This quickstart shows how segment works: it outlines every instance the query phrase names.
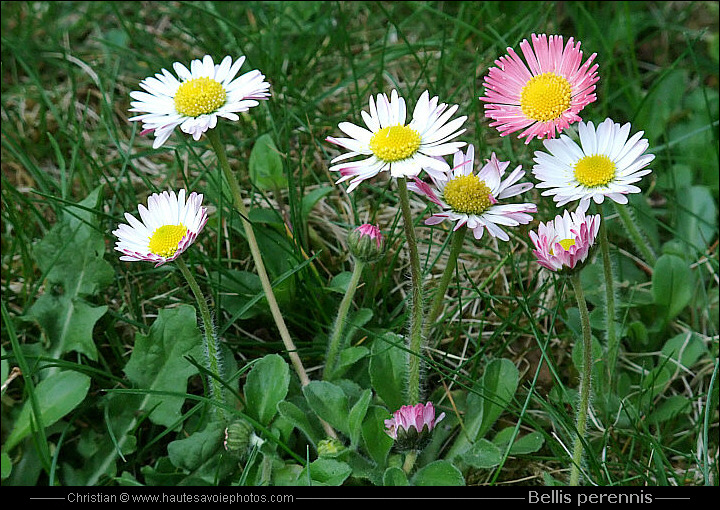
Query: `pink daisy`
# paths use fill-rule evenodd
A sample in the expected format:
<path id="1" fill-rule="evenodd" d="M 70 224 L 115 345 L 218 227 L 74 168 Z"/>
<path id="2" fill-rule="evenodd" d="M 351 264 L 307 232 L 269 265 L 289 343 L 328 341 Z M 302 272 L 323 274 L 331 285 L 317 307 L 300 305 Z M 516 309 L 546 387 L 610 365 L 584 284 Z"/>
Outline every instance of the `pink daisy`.
<path id="1" fill-rule="evenodd" d="M 477 174 L 473 174 L 474 160 L 474 145 L 468 145 L 467 153 L 458 150 L 454 155 L 453 168 L 446 173 L 430 174 L 434 187 L 418 179 L 408 184 L 408 189 L 423 195 L 440 207 L 441 211 L 434 214 L 425 221 L 425 225 L 434 225 L 446 220 L 456 222 L 454 230 L 466 226 L 473 231 L 475 239 L 481 239 L 485 230 L 492 236 L 508 242 L 509 236 L 500 226 L 515 226 L 528 223 L 533 219 L 528 213 L 537 213 L 537 205 L 530 203 L 516 203 L 502 204 L 498 201 L 526 192 L 533 187 L 531 182 L 516 184 L 525 174 L 520 165 L 503 181 L 503 177 L 510 162 L 499 162 L 494 152 Z"/>
<path id="2" fill-rule="evenodd" d="M 527 62 L 527 66 L 512 48 L 507 48 L 508 54 L 495 61 L 496 67 L 491 67 L 484 79 L 486 95 L 478 99 L 485 102 L 486 116 L 494 121 L 489 126 L 497 128 L 502 136 L 524 129 L 517 138 L 526 137 L 525 144 L 534 138 L 553 138 L 571 124 L 580 120 L 579 112 L 587 105 L 596 100 L 595 84 L 598 80 L 597 64 L 591 65 L 595 57 L 595 52 L 581 65 L 583 53 L 580 49 L 580 41 L 575 44 L 572 36 L 563 47 L 563 37 L 558 35 L 532 34 L 532 45 L 525 39 L 519 45 Z"/>
<path id="3" fill-rule="evenodd" d="M 529 235 L 535 247 L 534 253 L 540 265 L 552 271 L 568 271 L 585 262 L 595 242 L 599 228 L 601 219 L 599 214 L 591 216 L 586 215 L 587 203 L 581 203 L 574 213 L 570 213 L 565 209 L 563 216 L 557 215 L 554 220 L 539 225 L 538 232 L 531 231 Z"/>

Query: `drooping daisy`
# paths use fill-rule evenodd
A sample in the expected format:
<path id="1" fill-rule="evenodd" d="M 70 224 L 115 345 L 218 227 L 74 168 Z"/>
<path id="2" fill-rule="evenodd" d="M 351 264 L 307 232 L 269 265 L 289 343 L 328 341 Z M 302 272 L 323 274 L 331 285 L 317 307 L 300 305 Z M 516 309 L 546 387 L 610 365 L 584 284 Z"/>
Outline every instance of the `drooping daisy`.
<path id="1" fill-rule="evenodd" d="M 181 189 L 176 196 L 174 191 L 165 191 L 160 194 L 155 193 L 148 198 L 148 207 L 138 204 L 138 209 L 142 222 L 126 212 L 125 217 L 129 224 L 120 224 L 113 233 L 118 239 L 114 249 L 123 253 L 119 260 L 128 261 L 147 261 L 155 263 L 155 268 L 174 260 L 182 254 L 196 239 L 208 220 L 207 209 L 201 206 L 203 195 L 192 191 L 185 201 L 186 189 Z"/>
<path id="2" fill-rule="evenodd" d="M 373 177 L 382 171 L 389 171 L 392 177 L 414 177 L 423 169 L 430 173 L 447 171 L 448 164 L 436 156 L 450 155 L 467 143 L 449 141 L 466 131 L 460 128 L 468 117 L 464 116 L 449 121 L 459 106 L 439 103 L 437 97 L 430 99 L 428 90 L 423 93 L 414 108 L 412 120 L 406 125 L 406 101 L 393 89 L 389 101 L 385 94 L 378 94 L 375 101 L 371 95 L 369 102 L 369 112 L 360 112 L 367 128 L 347 122 L 340 123 L 338 127 L 351 138 L 326 137 L 327 141 L 351 151 L 334 158 L 330 170 L 339 172 L 341 176 L 337 183 L 351 179 L 347 191 L 351 192 L 363 181 Z M 369 156 L 361 160 L 345 161 L 356 156 Z"/>
<path id="3" fill-rule="evenodd" d="M 259 104 L 257 100 L 266 99 L 270 95 L 269 90 L 270 84 L 264 81 L 265 76 L 256 69 L 235 78 L 246 57 L 241 57 L 234 62 L 230 56 L 226 56 L 220 64 L 214 64 L 213 59 L 210 55 L 205 55 L 202 60 L 197 59 L 192 61 L 189 69 L 179 62 L 173 64 L 177 78 L 165 69 L 158 73 L 141 81 L 139 86 L 146 91 L 134 91 L 129 94 L 135 101 L 131 102 L 131 112 L 145 112 L 128 120 L 143 122 L 143 133 L 154 132 L 155 137 L 153 149 L 162 146 L 177 126 L 185 133 L 192 135 L 197 141 L 204 132 L 215 127 L 219 116 L 235 122 L 240 119 L 237 113 L 245 111 Z"/>
<path id="4" fill-rule="evenodd" d="M 540 265 L 552 271 L 568 271 L 585 262 L 595 242 L 600 225 L 601 218 L 599 214 L 593 215 L 586 215 L 587 205 L 581 203 L 574 213 L 569 213 L 566 209 L 562 216 L 557 215 L 554 220 L 539 225 L 538 232 L 531 231 L 529 235 L 535 247 L 534 253 Z"/>
<path id="5" fill-rule="evenodd" d="M 512 48 L 507 49 L 508 54 L 495 61 L 496 67 L 491 67 L 483 80 L 487 95 L 478 98 L 485 103 L 486 116 L 494 121 L 489 126 L 497 128 L 502 137 L 523 129 L 518 138 L 526 137 L 525 144 L 529 143 L 533 138 L 553 138 L 572 123 L 581 120 L 578 114 L 585 106 L 596 100 L 595 84 L 598 80 L 597 64 L 591 65 L 596 56 L 595 52 L 581 65 L 583 53 L 580 49 L 581 42 L 574 43 L 572 36 L 563 47 L 563 37 L 559 35 L 532 34 L 532 47 L 526 39 L 519 45 L 527 62 L 527 66 Z"/>
<path id="6" fill-rule="evenodd" d="M 416 178 L 408 185 L 408 189 L 425 196 L 441 208 L 440 212 L 434 214 L 425 221 L 425 225 L 434 225 L 446 220 L 455 222 L 454 231 L 465 225 L 473 231 L 475 239 L 481 239 L 485 230 L 492 236 L 508 242 L 509 236 L 500 226 L 515 226 L 528 223 L 533 219 L 528 213 L 537 213 L 537 205 L 530 203 L 518 203 L 500 204 L 500 200 L 515 196 L 525 192 L 533 187 L 532 182 L 516 184 L 526 173 L 519 165 L 506 179 L 502 179 L 510 163 L 499 161 L 494 152 L 477 174 L 473 174 L 474 160 L 474 145 L 469 145 L 466 154 L 458 150 L 454 155 L 453 168 L 444 174 L 430 175 L 435 187 Z"/>
<path id="7" fill-rule="evenodd" d="M 631 128 L 630 122 L 622 126 L 608 118 L 595 129 L 592 122 L 585 123 L 580 122 L 578 126 L 580 146 L 566 135 L 561 135 L 559 139 L 543 141 L 548 153 L 536 151 L 532 173 L 540 182 L 537 188 L 549 188 L 541 194 L 552 197 L 559 207 L 574 200 L 579 200 L 587 207 L 591 199 L 600 204 L 607 197 L 620 204 L 628 203 L 627 194 L 641 192 L 639 187 L 632 185 L 653 170 L 644 168 L 654 159 L 654 154 L 644 154 L 649 145 L 647 139 L 642 139 L 643 131 L 638 132 L 628 139 Z"/>

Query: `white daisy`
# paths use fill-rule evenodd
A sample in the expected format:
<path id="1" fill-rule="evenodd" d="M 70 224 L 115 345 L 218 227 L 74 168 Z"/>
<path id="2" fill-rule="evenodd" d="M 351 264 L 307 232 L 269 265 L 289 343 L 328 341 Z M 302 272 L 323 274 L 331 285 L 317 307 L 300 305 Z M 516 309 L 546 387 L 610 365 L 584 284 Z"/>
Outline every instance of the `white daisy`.
<path id="1" fill-rule="evenodd" d="M 449 142 L 466 130 L 460 128 L 468 117 L 464 116 L 449 121 L 459 106 L 439 103 L 437 97 L 430 99 L 428 90 L 422 94 L 415 107 L 411 122 L 406 125 L 406 101 L 393 89 L 389 101 L 385 94 L 378 94 L 375 101 L 371 95 L 369 102 L 369 114 L 362 110 L 361 115 L 368 129 L 343 121 L 337 127 L 352 138 L 327 137 L 326 140 L 351 151 L 332 159 L 330 170 L 340 172 L 341 176 L 337 183 L 352 179 L 346 191 L 350 192 L 363 181 L 373 177 L 382 171 L 390 171 L 391 177 L 414 177 L 423 169 L 430 173 L 445 172 L 449 167 L 445 161 L 437 157 L 451 154 L 461 147 L 466 146 L 466 142 Z M 358 156 L 370 156 L 365 159 L 347 162 L 346 160 Z"/>
<path id="2" fill-rule="evenodd" d="M 138 209 L 142 223 L 129 213 L 124 214 L 129 224 L 120 224 L 113 233 L 118 239 L 114 249 L 123 253 L 119 260 L 128 261 L 144 261 L 155 262 L 155 268 L 179 257 L 195 240 L 204 227 L 208 219 L 207 209 L 201 206 L 203 195 L 192 192 L 185 202 L 186 190 L 181 188 L 177 196 L 174 191 L 153 194 L 148 199 L 148 207 L 138 204 Z"/>
<path id="3" fill-rule="evenodd" d="M 134 91 L 129 94 L 135 101 L 131 102 L 131 112 L 145 112 L 128 120 L 143 122 L 143 133 L 154 132 L 155 136 L 153 148 L 157 148 L 164 144 L 177 125 L 185 133 L 192 135 L 197 141 L 204 132 L 216 126 L 218 117 L 222 117 L 232 121 L 239 120 L 238 112 L 243 112 L 259 104 L 258 100 L 268 98 L 270 84 L 264 81 L 265 76 L 256 69 L 235 78 L 246 57 L 241 57 L 233 63 L 231 56 L 226 56 L 219 65 L 214 64 L 212 57 L 207 55 L 201 60 L 192 60 L 189 69 L 179 62 L 173 64 L 177 78 L 165 69 L 151 77 L 146 78 L 138 84 L 146 91 Z"/>
<path id="4" fill-rule="evenodd" d="M 535 152 L 533 174 L 540 182 L 537 188 L 549 188 L 541 195 L 552 196 L 558 207 L 575 200 L 580 200 L 586 210 L 591 199 L 600 204 L 607 197 L 621 204 L 628 203 L 627 194 L 642 191 L 632 184 L 640 181 L 641 177 L 653 171 L 645 168 L 654 158 L 654 154 L 644 154 L 650 143 L 645 139 L 641 139 L 643 131 L 638 132 L 628 139 L 631 128 L 630 122 L 622 126 L 608 118 L 595 129 L 592 122 L 578 124 L 580 146 L 566 135 L 561 135 L 559 139 L 550 139 L 543 142 L 549 154 L 544 152 Z"/>
<path id="5" fill-rule="evenodd" d="M 530 203 L 516 203 L 502 204 L 498 201 L 526 192 L 533 187 L 532 183 L 515 184 L 526 174 L 520 165 L 504 180 L 502 179 L 510 162 L 499 162 L 494 152 L 477 174 L 473 174 L 474 158 L 474 146 L 469 144 L 466 155 L 459 151 L 454 154 L 453 168 L 447 172 L 430 176 L 435 188 L 417 178 L 407 188 L 427 197 L 443 210 L 434 214 L 425 221 L 425 225 L 434 225 L 446 220 L 455 222 L 454 231 L 465 225 L 472 230 L 475 238 L 480 239 L 486 229 L 490 235 L 505 241 L 509 241 L 509 236 L 500 226 L 516 226 L 529 223 L 533 218 L 527 213 L 537 213 L 537 205 Z"/>

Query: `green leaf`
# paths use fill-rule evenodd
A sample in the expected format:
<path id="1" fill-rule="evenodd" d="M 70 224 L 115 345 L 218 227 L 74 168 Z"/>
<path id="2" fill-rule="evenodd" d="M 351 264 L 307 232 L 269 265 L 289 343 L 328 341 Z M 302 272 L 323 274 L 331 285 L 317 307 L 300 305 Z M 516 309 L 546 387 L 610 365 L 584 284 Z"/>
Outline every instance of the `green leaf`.
<path id="1" fill-rule="evenodd" d="M 320 458 L 311 463 L 305 468 L 301 472 L 297 479 L 298 485 L 310 484 L 316 486 L 340 486 L 347 478 L 351 474 L 352 470 L 347 463 L 332 459 Z M 309 473 L 310 482 L 308 480 L 308 469 Z"/>
<path id="2" fill-rule="evenodd" d="M 407 352 L 401 348 L 403 341 L 401 337 L 389 332 L 375 339 L 372 345 L 369 366 L 370 379 L 374 391 L 391 410 L 397 410 L 404 404 L 405 386 L 407 367 Z"/>
<path id="3" fill-rule="evenodd" d="M 665 254 L 659 257 L 653 271 L 652 280 L 652 287 L 655 304 L 663 310 L 665 321 L 669 321 L 676 317 L 691 300 L 694 290 L 694 278 L 687 262 L 678 256 Z"/>
<path id="4" fill-rule="evenodd" d="M 362 430 L 362 423 L 368 409 L 372 395 L 371 389 L 365 389 L 362 393 L 360 397 L 351 408 L 348 417 L 348 430 L 352 446 L 357 445 L 361 436 Z"/>
<path id="5" fill-rule="evenodd" d="M 304 195 L 301 200 L 301 204 L 300 208 L 302 221 L 307 222 L 311 212 L 316 203 L 326 195 L 333 191 L 333 188 L 329 186 L 322 186 L 315 189 Z"/>
<path id="6" fill-rule="evenodd" d="M 12 462 L 7 452 L 3 451 L 0 455 L 0 467 L 1 465 L 0 472 L 0 479 L 4 480 L 9 477 L 12 471 Z"/>
<path id="7" fill-rule="evenodd" d="M 503 455 L 499 447 L 486 439 L 481 439 L 473 444 L 471 448 L 462 454 L 462 460 L 472 467 L 480 469 L 490 469 L 500 464 Z"/>
<path id="8" fill-rule="evenodd" d="M 409 482 L 406 475 L 404 471 L 398 467 L 393 466 L 388 468 L 387 468 L 383 474 L 383 486 L 409 486 Z"/>
<path id="9" fill-rule="evenodd" d="M 411 479 L 412 486 L 461 486 L 465 485 L 464 477 L 460 471 L 451 463 L 445 460 L 437 460 L 421 468 L 415 473 Z"/>
<path id="10" fill-rule="evenodd" d="M 202 337 L 197 325 L 196 309 L 189 305 L 181 305 L 177 308 L 160 310 L 157 318 L 146 335 L 137 333 L 133 351 L 124 371 L 131 382 L 138 388 L 162 392 L 175 393 L 186 391 L 188 378 L 197 373 L 197 368 L 184 357 L 189 355 L 198 360 L 203 360 Z M 185 399 L 177 396 L 147 393 L 141 405 L 142 409 L 152 409 L 150 419 L 153 423 L 168 427 L 175 424 L 180 417 L 180 411 Z"/>
<path id="11" fill-rule="evenodd" d="M 342 388 L 326 381 L 311 381 L 302 390 L 308 404 L 318 417 L 345 434 L 349 434 L 348 417 L 349 413 L 347 397 Z"/>
<path id="12" fill-rule="evenodd" d="M 170 442 L 167 447 L 169 458 L 173 465 L 179 468 L 192 471 L 198 468 L 204 463 L 213 457 L 221 446 L 223 441 L 224 429 L 224 425 L 218 422 L 211 423 L 203 430 L 192 434 L 186 438 Z"/>
<path id="13" fill-rule="evenodd" d="M 520 437 L 516 437 L 509 451 L 509 455 L 525 455 L 537 452 L 544 445 L 544 438 L 542 434 L 538 432 L 532 432 Z M 508 427 L 497 433 L 492 442 L 504 450 L 512 437 L 514 431 L 514 427 Z"/>
<path id="14" fill-rule="evenodd" d="M 35 389 L 40 411 L 42 424 L 46 427 L 51 426 L 70 412 L 85 399 L 90 386 L 90 377 L 74 371 L 55 372 L 39 383 Z M 14 426 L 3 447 L 4 451 L 9 451 L 30 433 L 37 425 L 29 401 L 25 403 L 16 420 Z"/>
<path id="15" fill-rule="evenodd" d="M 312 423 L 309 418 L 309 413 L 291 402 L 284 400 L 278 403 L 277 408 L 280 415 L 291 423 L 297 428 L 304 433 L 314 446 L 323 438 L 323 434 L 321 430 Z"/>
<path id="16" fill-rule="evenodd" d="M 277 404 L 284 399 L 288 391 L 290 379 L 290 375 L 288 366 L 284 359 L 278 354 L 270 354 L 255 362 L 247 377 L 244 390 L 247 406 L 246 412 L 263 425 L 268 425 L 277 413 Z"/>
<path id="17" fill-rule="evenodd" d="M 84 354 L 93 360 L 97 360 L 97 350 L 93 334 L 96 322 L 107 312 L 108 306 L 92 306 L 82 299 L 74 298 L 64 294 L 57 296 L 50 294 L 43 294 L 32 304 L 25 319 L 33 319 L 42 329 L 50 345 L 50 353 L 53 358 L 58 358 L 68 352 L 73 351 Z"/>
<path id="18" fill-rule="evenodd" d="M 249 176 L 254 186 L 261 190 L 268 190 L 272 191 L 286 186 L 286 178 L 284 173 L 282 160 L 279 152 L 272 138 L 269 134 L 262 134 L 256 141 L 251 152 L 249 159 Z"/>
<path id="19" fill-rule="evenodd" d="M 692 186 L 681 190 L 682 198 L 679 204 L 676 230 L 686 249 L 695 253 L 704 251 L 717 234 L 718 222 L 718 211 L 711 192 L 706 186 Z"/>
<path id="20" fill-rule="evenodd" d="M 385 429 L 384 420 L 391 418 L 387 410 L 378 406 L 370 406 L 366 414 L 365 419 L 362 425 L 362 435 L 366 450 L 372 459 L 380 466 L 384 466 L 388 455 L 394 443 L 393 439 L 386 433 Z"/>
<path id="21" fill-rule="evenodd" d="M 668 398 L 655 407 L 648 417 L 648 422 L 652 424 L 657 424 L 674 418 L 681 414 L 688 414 L 692 408 L 692 401 L 682 395 L 675 395 Z"/>

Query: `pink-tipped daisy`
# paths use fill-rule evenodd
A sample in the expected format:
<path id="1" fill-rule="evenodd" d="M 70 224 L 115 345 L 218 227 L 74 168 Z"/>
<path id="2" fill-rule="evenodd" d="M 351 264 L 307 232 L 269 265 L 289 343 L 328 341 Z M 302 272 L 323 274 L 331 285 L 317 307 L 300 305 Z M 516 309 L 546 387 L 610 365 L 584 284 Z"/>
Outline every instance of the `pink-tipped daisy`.
<path id="1" fill-rule="evenodd" d="M 557 215 L 554 220 L 539 225 L 538 232 L 531 231 L 529 235 L 535 247 L 533 253 L 540 265 L 554 272 L 565 272 L 570 271 L 582 265 L 586 260 L 595 242 L 601 221 L 600 215 L 586 215 L 587 205 L 580 204 L 574 213 L 569 213 L 566 209 L 562 216 Z"/>
<path id="2" fill-rule="evenodd" d="M 406 405 L 394 412 L 392 418 L 385 420 L 386 433 L 396 441 L 396 445 L 402 449 L 421 449 L 430 439 L 432 431 L 441 420 L 445 418 L 445 413 L 441 413 L 436 419 L 435 412 L 432 402 L 426 404 L 419 403 L 414 406 Z"/>
<path id="3" fill-rule="evenodd" d="M 466 154 L 458 150 L 454 155 L 453 168 L 444 174 L 430 175 L 434 186 L 416 178 L 408 185 L 408 189 L 425 196 L 442 209 L 424 221 L 426 225 L 434 225 L 446 220 L 455 222 L 454 231 L 466 225 L 472 231 L 476 239 L 481 239 L 485 230 L 492 236 L 508 242 L 509 236 L 500 226 L 511 227 L 529 223 L 533 218 L 527 213 L 537 213 L 537 205 L 530 203 L 514 203 L 502 204 L 500 201 L 526 192 L 534 186 L 530 182 L 515 184 L 526 174 L 520 165 L 503 180 L 509 162 L 500 162 L 494 152 L 477 174 L 473 174 L 474 160 L 474 145 L 469 145 Z"/>
<path id="4" fill-rule="evenodd" d="M 208 220 L 207 209 L 201 206 L 203 195 L 192 192 L 186 199 L 186 189 L 181 189 L 176 196 L 174 191 L 165 191 L 160 194 L 155 193 L 148 198 L 148 207 L 138 204 L 138 209 L 142 222 L 126 212 L 125 217 L 129 224 L 120 224 L 113 233 L 118 239 L 114 248 L 124 254 L 119 259 L 125 261 L 147 261 L 155 263 L 157 267 L 174 260 L 192 245 Z"/>
<path id="5" fill-rule="evenodd" d="M 454 153 L 459 148 L 465 146 L 465 142 L 453 142 L 449 141 L 466 131 L 460 127 L 468 117 L 464 116 L 450 121 L 459 106 L 439 103 L 437 97 L 430 99 L 428 91 L 423 93 L 416 104 L 411 121 L 406 125 L 406 101 L 393 89 L 389 100 L 385 94 L 378 94 L 375 101 L 371 95 L 369 102 L 369 114 L 362 110 L 361 115 L 367 128 L 347 122 L 339 123 L 338 128 L 352 138 L 326 137 L 327 141 L 351 151 L 334 158 L 330 170 L 339 172 L 341 176 L 337 183 L 351 180 L 346 191 L 351 192 L 363 181 L 371 178 L 383 171 L 389 171 L 392 177 L 414 177 L 423 169 L 430 173 L 447 171 L 448 165 L 440 157 Z M 369 156 L 361 160 L 345 161 L 356 156 Z"/>
<path id="6" fill-rule="evenodd" d="M 508 54 L 495 61 L 496 67 L 491 67 L 483 80 L 487 95 L 478 98 L 485 103 L 486 116 L 493 120 L 490 127 L 496 127 L 502 136 L 524 129 L 517 138 L 526 137 L 525 144 L 529 143 L 533 138 L 553 138 L 572 123 L 581 120 L 578 114 L 585 106 L 596 100 L 595 84 L 598 80 L 597 64 L 591 65 L 597 54 L 593 53 L 583 64 L 580 42 L 575 43 L 572 37 L 563 46 L 563 37 L 558 35 L 532 34 L 532 45 L 525 39 L 519 45 L 527 62 L 527 66 L 512 48 L 507 48 Z"/>
<path id="7" fill-rule="evenodd" d="M 580 200 L 586 209 L 591 199 L 600 204 L 607 197 L 620 204 L 628 203 L 627 194 L 641 192 L 640 188 L 632 184 L 653 171 L 645 167 L 654 159 L 654 155 L 645 153 L 649 146 L 648 140 L 642 139 L 643 131 L 638 132 L 628 139 L 631 128 L 629 122 L 622 126 L 608 118 L 595 129 L 592 122 L 585 123 L 580 122 L 578 126 L 580 146 L 565 134 L 556 139 L 543 141 L 544 145 L 549 153 L 535 151 L 533 174 L 540 182 L 536 187 L 548 189 L 541 194 L 552 197 L 559 207 L 574 200 Z"/>
<path id="8" fill-rule="evenodd" d="M 178 78 L 165 69 L 158 73 L 141 81 L 139 85 L 144 91 L 134 91 L 129 94 L 135 101 L 131 102 L 131 112 L 145 112 L 129 119 L 131 121 L 142 121 L 143 133 L 154 132 L 153 149 L 162 146 L 177 126 L 185 133 L 192 135 L 197 141 L 204 132 L 215 127 L 219 117 L 234 121 L 240 120 L 237 114 L 257 105 L 259 100 L 268 98 L 270 84 L 264 81 L 265 76 L 256 69 L 235 78 L 246 57 L 241 57 L 234 62 L 230 56 L 226 56 L 220 64 L 214 64 L 211 55 L 205 55 L 202 60 L 192 60 L 189 69 L 179 62 L 172 64 Z"/>

